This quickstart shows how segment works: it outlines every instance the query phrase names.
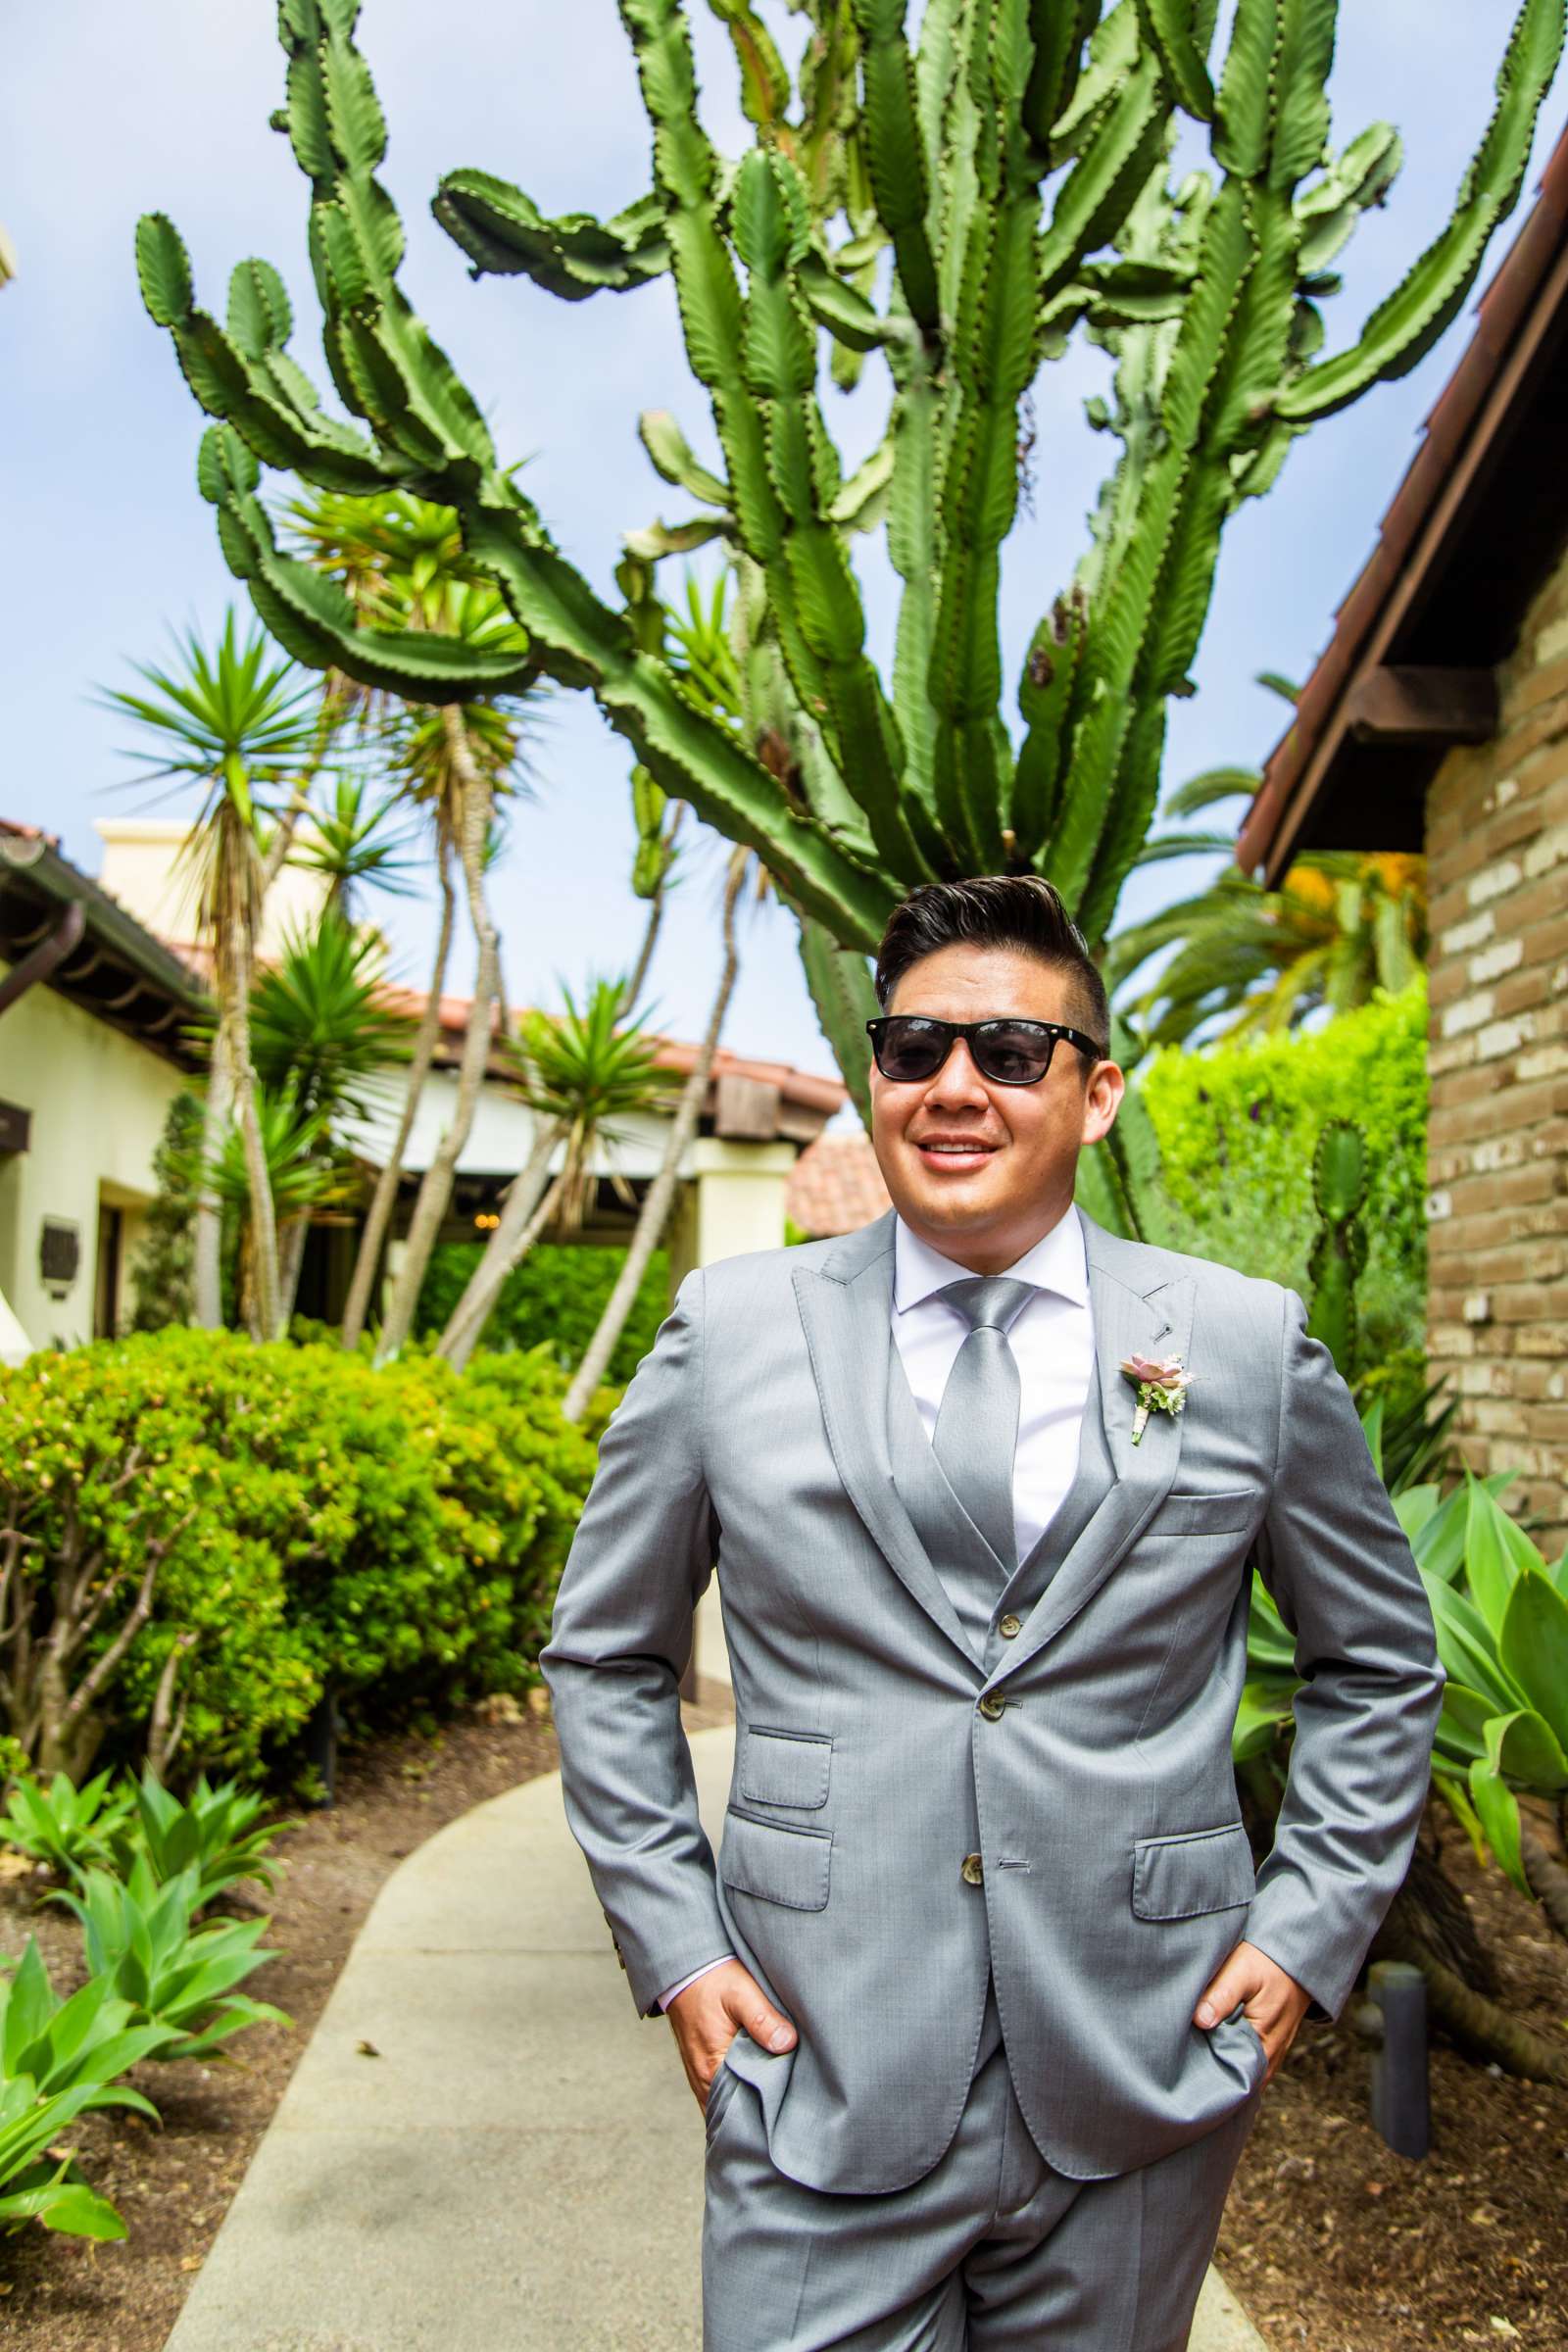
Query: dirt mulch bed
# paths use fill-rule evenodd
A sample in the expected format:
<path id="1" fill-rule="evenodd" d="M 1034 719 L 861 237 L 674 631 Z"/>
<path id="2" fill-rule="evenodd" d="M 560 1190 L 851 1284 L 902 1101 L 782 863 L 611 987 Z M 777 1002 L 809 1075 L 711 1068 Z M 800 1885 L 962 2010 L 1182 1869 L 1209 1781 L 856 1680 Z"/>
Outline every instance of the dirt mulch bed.
<path id="1" fill-rule="evenodd" d="M 1349 2006 L 1339 2026 L 1305 2027 L 1286 2067 L 1266 2093 L 1232 2191 L 1216 2259 L 1276 2352 L 1454 2352 L 1469 2344 L 1568 2352 L 1568 2092 L 1493 2075 L 1438 2042 L 1432 2051 L 1433 2155 L 1418 2166 L 1391 2154 L 1368 2122 L 1369 2050 L 1349 2027 Z M 163 2130 L 118 2114 L 83 2118 L 74 2135 L 86 2172 L 124 2214 L 129 2239 L 101 2247 L 33 2230 L 0 2242 L 0 2340 L 9 2352 L 159 2352 L 376 1890 L 405 1854 L 468 1807 L 558 1765 L 554 1732 L 528 1714 L 459 1722 L 435 1740 L 390 1741 L 345 1764 L 336 1807 L 311 1816 L 278 1845 L 289 1864 L 270 1907 L 279 1958 L 258 1974 L 252 1988 L 293 2015 L 297 2030 L 262 2029 L 242 2038 L 243 2066 L 143 2067 L 134 2078 L 162 2110 Z M 1532 1908 L 1448 1833 L 1444 1856 L 1501 1973 L 1507 2004 L 1548 2037 L 1568 2039 L 1568 1960 Z M 0 1950 L 15 1952 L 36 1932 L 58 1987 L 80 1981 L 76 1924 L 54 1905 L 32 1913 L 24 1889 L 0 1884 Z M 729 1720 L 728 1693 L 712 1684 L 683 1715 L 690 1731 Z"/>
<path id="2" fill-rule="evenodd" d="M 492 1703 L 435 1738 L 389 1740 L 343 1761 L 335 1806 L 311 1814 L 272 1850 L 287 1861 L 274 1894 L 244 1884 L 217 1908 L 270 1914 L 266 1945 L 279 1951 L 243 1988 L 279 2006 L 296 2021 L 294 2031 L 265 2026 L 238 2037 L 239 2064 L 143 2065 L 130 2078 L 161 2112 L 162 2129 L 117 2110 L 83 2117 L 70 2134 L 89 2180 L 115 2203 L 128 2227 L 127 2239 L 101 2245 L 30 2230 L 0 2241 L 0 2342 L 7 2352 L 160 2352 L 371 1902 L 397 1863 L 442 1826 L 491 1796 L 559 1766 L 555 1736 L 547 1721 Z M 35 1933 L 57 1990 L 73 1990 L 83 1976 L 78 1924 L 58 1904 L 34 1909 L 26 1885 L 0 1882 L 0 1951 L 17 1956 Z M 711 1683 L 682 1716 L 692 1731 L 731 1719 L 727 1690 Z"/>
<path id="3" fill-rule="evenodd" d="M 1393 2154 L 1369 2121 L 1370 2047 L 1351 2027 L 1354 1994 L 1337 2026 L 1305 2025 L 1285 2066 L 1266 2091 L 1231 2192 L 1215 2259 L 1274 2352 L 1455 2352 L 1467 2345 L 1568 2352 L 1568 2088 L 1525 2082 L 1466 2060 L 1435 2036 L 1431 2053 L 1432 2146 L 1419 2164 Z M 1463 1893 L 1482 1942 L 1497 1965 L 1504 2004 L 1547 2040 L 1568 2048 L 1568 1948 L 1494 1869 L 1482 1871 L 1446 1813 L 1439 1813 L 1444 1866 Z"/>

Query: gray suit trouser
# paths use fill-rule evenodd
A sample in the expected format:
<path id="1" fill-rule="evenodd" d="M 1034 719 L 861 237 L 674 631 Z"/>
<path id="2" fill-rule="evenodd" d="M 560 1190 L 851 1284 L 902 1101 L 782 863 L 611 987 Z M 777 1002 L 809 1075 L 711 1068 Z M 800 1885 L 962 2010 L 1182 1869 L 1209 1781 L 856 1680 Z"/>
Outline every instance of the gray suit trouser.
<path id="1" fill-rule="evenodd" d="M 702 2263 L 705 2352 L 1183 2352 L 1236 2165 L 1258 2107 L 1260 2083 L 1221 2125 L 1150 2164 L 1115 2176 L 1080 2181 L 1057 2172 L 1039 2153 L 1016 2103 L 993 1989 L 989 1985 L 976 2069 L 955 2137 L 928 2173 L 902 2189 L 861 2194 L 819 2191 L 781 2174 L 768 2157 L 760 2096 L 752 2084 L 722 2065 L 709 2094 Z"/>

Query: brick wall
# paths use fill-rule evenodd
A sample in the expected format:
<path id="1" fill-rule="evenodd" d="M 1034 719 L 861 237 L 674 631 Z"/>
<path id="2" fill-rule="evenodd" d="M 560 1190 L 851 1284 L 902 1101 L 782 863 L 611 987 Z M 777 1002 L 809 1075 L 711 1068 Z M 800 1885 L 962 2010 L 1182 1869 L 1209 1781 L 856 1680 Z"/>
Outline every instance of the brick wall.
<path id="1" fill-rule="evenodd" d="M 1515 655 L 1499 674 L 1502 723 L 1493 744 L 1448 755 L 1428 799 L 1429 886 L 1432 893 L 1429 1348 L 1460 1398 L 1461 1449 L 1475 1471 L 1516 1470 L 1510 1508 L 1546 1518 L 1548 1557 L 1568 1539 L 1568 554 L 1530 611 Z"/>

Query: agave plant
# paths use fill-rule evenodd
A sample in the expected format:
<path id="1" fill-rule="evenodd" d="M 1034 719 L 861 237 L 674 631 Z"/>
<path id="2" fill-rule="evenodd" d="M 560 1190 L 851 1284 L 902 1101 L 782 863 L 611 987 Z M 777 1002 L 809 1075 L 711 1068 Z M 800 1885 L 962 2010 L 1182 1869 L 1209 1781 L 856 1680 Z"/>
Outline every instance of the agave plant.
<path id="1" fill-rule="evenodd" d="M 275 1953 L 258 1947 L 270 1921 L 219 1920 L 198 1929 L 191 1925 L 201 1897 L 201 1874 L 193 1863 L 161 1886 L 147 1854 L 138 1853 L 124 1882 L 99 1870 L 86 1873 L 79 1891 L 60 1889 L 53 1896 L 73 1910 L 82 1925 L 89 1970 L 108 1979 L 115 1995 L 128 2003 L 132 2020 L 167 2029 L 171 2036 L 153 2055 L 170 2060 L 227 2054 L 221 2046 L 235 2034 L 260 2023 L 293 2024 L 282 2010 L 239 1992 L 235 1987 Z"/>
<path id="2" fill-rule="evenodd" d="M 270 1848 L 283 1832 L 297 1825 L 289 1821 L 261 1821 L 266 1799 L 229 1780 L 214 1788 L 203 1773 L 187 1802 L 169 1791 L 149 1767 L 129 1797 L 130 1806 L 109 1843 L 115 1874 L 128 1881 L 138 1858 L 144 1856 L 155 1884 L 166 1885 L 187 1871 L 195 1871 L 196 1889 L 192 1912 L 199 1913 L 232 1883 L 249 1878 L 270 1888 L 274 1885 L 278 1863 L 268 1858 Z"/>
<path id="3" fill-rule="evenodd" d="M 67 2000 L 56 1994 L 35 1939 L 31 1937 L 9 1983 L 0 1982 L 0 2229 L 14 2232 L 34 2218 L 53 2230 L 104 2239 L 124 2237 L 124 2225 L 113 2205 L 91 2188 L 70 2151 L 62 2153 L 55 2144 L 76 2115 L 118 2106 L 158 2121 L 152 2102 L 117 2079 L 143 2059 L 159 2055 L 174 2037 L 166 2025 L 132 2023 L 132 2003 L 116 1996 L 107 1979 L 97 1975 Z"/>
<path id="4" fill-rule="evenodd" d="M 24 1773 L 14 1782 L 6 1814 L 0 1817 L 0 1839 L 65 1877 L 107 1863 L 114 1852 L 115 1841 L 134 1807 L 128 1791 L 111 1789 L 111 1772 L 103 1771 L 77 1788 L 67 1773 L 58 1770 L 46 1786 Z"/>

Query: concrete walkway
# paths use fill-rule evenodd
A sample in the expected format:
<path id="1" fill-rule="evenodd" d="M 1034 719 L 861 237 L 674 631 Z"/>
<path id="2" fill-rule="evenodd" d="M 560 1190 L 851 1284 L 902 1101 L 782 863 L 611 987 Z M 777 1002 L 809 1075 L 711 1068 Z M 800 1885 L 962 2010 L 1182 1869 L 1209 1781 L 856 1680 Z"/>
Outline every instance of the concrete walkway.
<path id="1" fill-rule="evenodd" d="M 564 1823 L 558 1777 L 549 1775 L 478 1806 L 417 1848 L 383 1886 L 177 2322 L 166 2352 L 693 2352 L 700 2343 L 699 2251 L 705 2132 L 666 2027 L 635 2016 L 582 1860 Z M 1192 2339 L 1193 2352 L 1263 2352 L 1261 2340 L 1212 2274 Z M 715 1847 L 729 1782 L 732 1735 L 726 1727 L 692 1736 L 704 1819 Z"/>

